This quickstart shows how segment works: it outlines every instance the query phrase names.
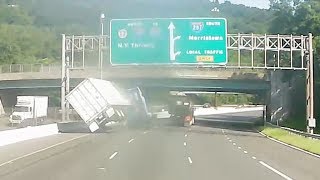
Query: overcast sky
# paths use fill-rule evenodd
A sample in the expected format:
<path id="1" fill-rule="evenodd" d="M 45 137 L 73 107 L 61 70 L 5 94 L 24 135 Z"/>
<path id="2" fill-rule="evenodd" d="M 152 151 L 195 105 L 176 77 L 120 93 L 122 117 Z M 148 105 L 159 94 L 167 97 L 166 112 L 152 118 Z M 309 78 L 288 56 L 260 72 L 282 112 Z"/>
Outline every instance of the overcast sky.
<path id="1" fill-rule="evenodd" d="M 235 4 L 243 4 L 247 6 L 251 6 L 261 8 L 268 9 L 269 7 L 269 0 L 228 0 L 231 2 Z M 225 0 L 220 0 L 220 2 L 222 2 Z"/>

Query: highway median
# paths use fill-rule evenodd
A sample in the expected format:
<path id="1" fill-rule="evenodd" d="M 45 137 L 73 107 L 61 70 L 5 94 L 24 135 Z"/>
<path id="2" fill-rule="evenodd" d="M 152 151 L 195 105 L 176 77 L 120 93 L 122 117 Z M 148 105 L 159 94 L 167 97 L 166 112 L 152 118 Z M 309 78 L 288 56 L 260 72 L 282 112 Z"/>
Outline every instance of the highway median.
<path id="1" fill-rule="evenodd" d="M 266 136 L 282 142 L 289 145 L 296 147 L 311 153 L 318 155 L 320 155 L 320 140 L 302 136 L 288 131 L 280 128 L 281 127 L 274 127 L 266 125 L 267 126 L 261 127 L 260 126 L 259 131 Z"/>

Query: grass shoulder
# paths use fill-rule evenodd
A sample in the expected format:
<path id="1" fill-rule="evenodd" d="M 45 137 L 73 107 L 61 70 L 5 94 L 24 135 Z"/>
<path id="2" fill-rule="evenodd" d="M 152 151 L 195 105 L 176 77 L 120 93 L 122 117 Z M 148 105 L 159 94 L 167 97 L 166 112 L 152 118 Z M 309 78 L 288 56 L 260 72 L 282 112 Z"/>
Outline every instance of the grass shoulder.
<path id="1" fill-rule="evenodd" d="M 273 138 L 280 141 L 291 145 L 302 149 L 307 151 L 313 153 L 320 155 L 320 140 L 318 140 L 301 136 L 282 129 L 281 128 L 265 126 L 259 128 L 260 132 L 261 132 L 269 137 Z"/>

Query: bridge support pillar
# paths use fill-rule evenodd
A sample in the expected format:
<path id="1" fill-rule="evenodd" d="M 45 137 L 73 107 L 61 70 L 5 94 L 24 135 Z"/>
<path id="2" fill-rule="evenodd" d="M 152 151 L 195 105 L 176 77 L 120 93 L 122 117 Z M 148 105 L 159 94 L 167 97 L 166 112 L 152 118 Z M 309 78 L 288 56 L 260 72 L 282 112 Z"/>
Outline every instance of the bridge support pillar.
<path id="1" fill-rule="evenodd" d="M 217 108 L 218 106 L 217 101 L 218 95 L 217 97 L 217 92 L 215 92 L 214 103 L 214 107 Z"/>
<path id="2" fill-rule="evenodd" d="M 265 96 L 265 103 L 264 112 L 264 116 L 265 122 L 271 122 L 271 91 L 267 91 L 266 95 Z"/>

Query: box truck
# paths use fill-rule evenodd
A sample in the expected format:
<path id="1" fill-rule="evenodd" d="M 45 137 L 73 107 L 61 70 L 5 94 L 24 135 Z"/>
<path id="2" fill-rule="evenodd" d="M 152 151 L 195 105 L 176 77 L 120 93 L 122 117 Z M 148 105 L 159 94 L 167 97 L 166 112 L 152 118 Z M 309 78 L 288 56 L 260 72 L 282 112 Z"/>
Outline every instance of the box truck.
<path id="1" fill-rule="evenodd" d="M 92 133 L 100 128 L 105 126 L 105 124 L 116 119 L 120 120 L 123 119 L 125 108 L 130 105 L 129 101 L 126 97 L 126 93 L 123 93 L 122 90 L 113 83 L 109 81 L 91 78 L 88 78 L 83 81 L 70 92 L 66 97 L 67 100 L 76 111 L 84 122 L 87 124 Z M 114 118 L 118 116 L 118 118 Z"/>
<path id="2" fill-rule="evenodd" d="M 13 111 L 9 119 L 10 123 L 15 124 L 21 124 L 21 123 L 31 119 L 41 120 L 41 121 L 45 119 L 47 117 L 48 107 L 48 96 L 17 96 L 17 102 L 13 109 Z"/>

